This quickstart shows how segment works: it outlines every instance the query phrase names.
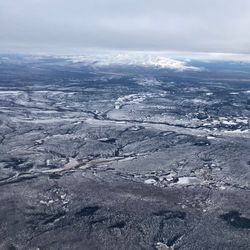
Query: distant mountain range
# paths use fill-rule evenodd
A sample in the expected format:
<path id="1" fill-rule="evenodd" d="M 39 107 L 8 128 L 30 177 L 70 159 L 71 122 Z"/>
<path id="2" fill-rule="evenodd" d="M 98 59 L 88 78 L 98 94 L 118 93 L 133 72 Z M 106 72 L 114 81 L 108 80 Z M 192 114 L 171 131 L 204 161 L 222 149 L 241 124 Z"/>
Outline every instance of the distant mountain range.
<path id="1" fill-rule="evenodd" d="M 110 54 L 94 55 L 73 56 L 69 56 L 63 57 L 74 63 L 84 63 L 102 67 L 115 65 L 134 66 L 155 67 L 175 70 L 178 71 L 183 71 L 188 70 L 195 71 L 199 71 L 203 70 L 202 68 L 190 65 L 187 61 L 176 60 L 164 56 L 153 54 L 132 53 L 116 54 L 112 54 L 108 53 Z"/>

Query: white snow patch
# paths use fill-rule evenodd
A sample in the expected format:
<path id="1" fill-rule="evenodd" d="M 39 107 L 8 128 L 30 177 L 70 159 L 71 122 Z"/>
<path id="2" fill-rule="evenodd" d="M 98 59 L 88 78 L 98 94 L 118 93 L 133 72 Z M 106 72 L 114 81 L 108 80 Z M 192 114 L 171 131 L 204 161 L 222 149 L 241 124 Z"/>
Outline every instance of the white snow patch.
<path id="1" fill-rule="evenodd" d="M 146 184 L 150 184 L 151 185 L 156 184 L 157 181 L 154 179 L 148 179 L 143 182 Z"/>
<path id="2" fill-rule="evenodd" d="M 202 182 L 196 177 L 180 177 L 178 181 L 178 184 L 183 185 L 192 185 L 199 184 Z"/>

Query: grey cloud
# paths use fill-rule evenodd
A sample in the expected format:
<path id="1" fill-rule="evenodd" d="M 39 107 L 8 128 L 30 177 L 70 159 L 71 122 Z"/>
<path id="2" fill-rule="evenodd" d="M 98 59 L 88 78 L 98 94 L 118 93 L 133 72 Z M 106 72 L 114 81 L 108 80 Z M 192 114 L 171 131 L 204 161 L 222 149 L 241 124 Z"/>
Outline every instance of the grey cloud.
<path id="1" fill-rule="evenodd" d="M 169 50 L 203 52 L 214 52 L 249 53 L 250 43 L 250 1 L 245 0 L 144 0 L 48 0 L 0 0 L 0 50 L 14 49 L 33 49 L 38 51 L 58 50 L 70 52 L 76 49 L 81 50 L 90 48 L 109 49 L 148 50 Z"/>

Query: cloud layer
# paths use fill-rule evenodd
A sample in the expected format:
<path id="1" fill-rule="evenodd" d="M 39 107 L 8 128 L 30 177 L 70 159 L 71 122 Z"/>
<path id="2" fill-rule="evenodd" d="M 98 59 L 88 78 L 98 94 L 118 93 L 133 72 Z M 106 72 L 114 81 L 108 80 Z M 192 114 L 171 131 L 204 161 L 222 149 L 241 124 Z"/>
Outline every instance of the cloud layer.
<path id="1" fill-rule="evenodd" d="M 40 52 L 51 51 L 68 53 L 91 48 L 106 49 L 149 50 L 164 50 L 231 53 L 250 53 L 250 0 L 174 0 L 76 0 L 0 0 L 0 52 L 6 50 L 28 50 Z"/>

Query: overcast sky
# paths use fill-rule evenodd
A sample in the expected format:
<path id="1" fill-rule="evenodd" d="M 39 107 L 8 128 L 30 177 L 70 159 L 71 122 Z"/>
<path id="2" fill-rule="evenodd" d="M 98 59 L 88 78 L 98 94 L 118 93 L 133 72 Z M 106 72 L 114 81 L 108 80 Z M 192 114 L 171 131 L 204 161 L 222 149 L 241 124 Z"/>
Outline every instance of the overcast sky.
<path id="1" fill-rule="evenodd" d="M 37 52 L 58 51 L 68 53 L 92 48 L 103 49 L 152 50 L 207 52 L 240 53 L 250 53 L 250 0 L 0 0 L 0 52 L 10 50 L 17 51 L 28 50 Z"/>

